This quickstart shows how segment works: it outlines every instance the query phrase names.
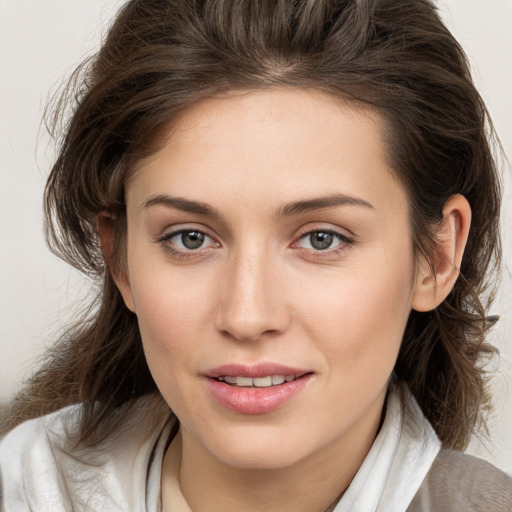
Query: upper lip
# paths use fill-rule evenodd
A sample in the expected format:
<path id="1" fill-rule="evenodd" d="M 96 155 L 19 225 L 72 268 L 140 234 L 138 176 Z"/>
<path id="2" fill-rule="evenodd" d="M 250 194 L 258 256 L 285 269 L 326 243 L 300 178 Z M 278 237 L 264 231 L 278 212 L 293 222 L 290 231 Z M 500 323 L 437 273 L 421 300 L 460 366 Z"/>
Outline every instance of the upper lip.
<path id="1" fill-rule="evenodd" d="M 297 376 L 301 376 L 307 373 L 311 373 L 311 371 L 307 369 L 292 367 L 276 363 L 261 363 L 253 365 L 231 363 L 219 366 L 205 372 L 206 377 L 217 378 L 226 376 L 241 377 L 248 377 L 255 378 L 276 375 L 281 375 L 286 376 L 290 375 Z"/>

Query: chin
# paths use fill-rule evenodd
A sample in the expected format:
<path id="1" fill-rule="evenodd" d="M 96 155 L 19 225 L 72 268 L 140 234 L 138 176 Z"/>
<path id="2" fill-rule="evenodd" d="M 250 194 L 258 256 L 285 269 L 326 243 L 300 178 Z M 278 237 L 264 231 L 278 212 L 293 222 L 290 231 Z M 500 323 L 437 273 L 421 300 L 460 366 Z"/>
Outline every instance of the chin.
<path id="1" fill-rule="evenodd" d="M 295 449 L 287 452 L 280 451 L 280 452 L 273 451 L 265 447 L 260 447 L 253 450 L 241 450 L 234 452 L 218 454 L 218 458 L 225 464 L 231 467 L 244 470 L 280 470 L 294 465 L 302 460 L 302 456 Z"/>
<path id="2" fill-rule="evenodd" d="M 309 438 L 306 433 L 301 434 L 295 429 L 291 437 L 289 428 L 276 429 L 267 427 L 263 428 L 236 429 L 236 432 L 231 431 L 231 436 L 225 431 L 215 439 L 209 438 L 204 444 L 212 456 L 226 465 L 241 469 L 274 470 L 286 468 L 298 463 L 317 449 L 313 446 L 309 447 L 304 440 Z"/>

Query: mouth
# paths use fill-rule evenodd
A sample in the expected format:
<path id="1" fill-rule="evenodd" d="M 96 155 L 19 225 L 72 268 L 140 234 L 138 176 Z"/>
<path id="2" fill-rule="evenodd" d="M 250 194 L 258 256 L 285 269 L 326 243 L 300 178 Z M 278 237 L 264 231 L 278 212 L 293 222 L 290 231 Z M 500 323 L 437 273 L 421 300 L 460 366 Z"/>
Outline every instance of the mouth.
<path id="1" fill-rule="evenodd" d="M 292 382 L 308 374 L 306 373 L 302 374 L 296 375 L 271 375 L 260 377 L 234 376 L 220 376 L 213 379 L 219 382 L 223 382 L 233 387 L 267 388 L 272 387 L 279 386 L 283 384 Z"/>
<path id="2" fill-rule="evenodd" d="M 222 366 L 212 370 L 206 375 L 205 374 L 207 386 L 213 398 L 225 409 L 240 414 L 256 415 L 268 413 L 279 409 L 296 397 L 304 392 L 314 377 L 314 372 L 296 368 L 292 368 L 277 364 L 262 364 L 255 365 L 242 365 L 234 364 Z"/>

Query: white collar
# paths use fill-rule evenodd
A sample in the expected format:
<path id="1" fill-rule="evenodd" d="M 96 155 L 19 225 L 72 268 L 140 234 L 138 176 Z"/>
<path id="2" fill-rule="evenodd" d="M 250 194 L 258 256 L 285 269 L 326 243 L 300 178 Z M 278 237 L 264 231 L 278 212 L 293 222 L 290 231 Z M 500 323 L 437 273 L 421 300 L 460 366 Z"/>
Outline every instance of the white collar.
<path id="1" fill-rule="evenodd" d="M 382 427 L 363 463 L 343 497 L 332 512 L 405 512 L 431 467 L 441 447 L 440 441 L 409 390 L 404 386 L 398 388 L 393 386 L 388 395 L 386 414 Z"/>

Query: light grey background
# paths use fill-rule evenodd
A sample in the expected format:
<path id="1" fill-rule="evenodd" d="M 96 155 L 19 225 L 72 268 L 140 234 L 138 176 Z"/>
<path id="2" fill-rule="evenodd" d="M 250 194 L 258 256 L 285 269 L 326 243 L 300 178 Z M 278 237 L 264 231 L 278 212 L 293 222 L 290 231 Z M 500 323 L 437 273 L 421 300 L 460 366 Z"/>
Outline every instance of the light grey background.
<path id="1" fill-rule="evenodd" d="M 53 159 L 51 141 L 40 123 L 49 92 L 62 82 L 82 58 L 95 50 L 113 15 L 122 4 L 121 0 L 0 0 L 0 401 L 7 400 L 36 365 L 39 356 L 73 315 L 74 305 L 90 291 L 88 282 L 49 253 L 45 246 L 42 233 L 42 196 L 45 179 Z M 512 154 L 512 0 L 439 0 L 439 6 L 446 21 L 469 55 L 475 79 L 488 106 L 507 156 Z M 475 440 L 470 450 L 512 474 L 512 265 L 512 184 L 510 166 L 504 161 L 505 193 L 503 216 L 504 251 L 503 286 L 493 312 L 503 316 L 491 340 L 502 350 L 493 381 L 494 411 L 490 418 L 490 440 L 483 446 Z"/>

